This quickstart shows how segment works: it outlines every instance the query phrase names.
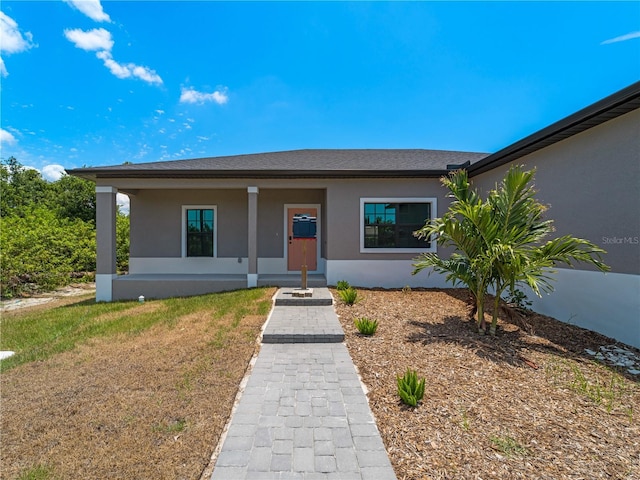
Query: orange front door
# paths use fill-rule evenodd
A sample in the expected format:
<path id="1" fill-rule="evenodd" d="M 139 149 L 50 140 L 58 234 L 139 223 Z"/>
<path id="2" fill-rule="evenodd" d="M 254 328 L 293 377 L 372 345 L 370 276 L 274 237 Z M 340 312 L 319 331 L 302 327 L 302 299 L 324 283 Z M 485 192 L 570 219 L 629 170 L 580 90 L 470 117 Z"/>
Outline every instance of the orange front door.
<path id="1" fill-rule="evenodd" d="M 297 208 L 287 208 L 287 225 L 288 231 L 287 235 L 288 243 L 288 271 L 300 271 L 302 265 L 306 262 L 308 272 L 317 270 L 317 239 L 293 239 L 293 218 L 297 215 L 307 215 L 317 218 L 317 208 L 311 208 L 295 207 Z"/>

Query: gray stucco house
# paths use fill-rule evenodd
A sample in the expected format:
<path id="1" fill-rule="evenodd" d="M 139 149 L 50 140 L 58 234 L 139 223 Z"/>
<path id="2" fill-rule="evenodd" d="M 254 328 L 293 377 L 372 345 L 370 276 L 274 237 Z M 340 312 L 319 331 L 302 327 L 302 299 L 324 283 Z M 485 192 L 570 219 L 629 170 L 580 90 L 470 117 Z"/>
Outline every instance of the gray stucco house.
<path id="1" fill-rule="evenodd" d="M 493 154 L 424 150 L 303 150 L 76 169 L 67 173 L 96 181 L 97 198 L 97 301 L 189 295 L 263 285 L 299 286 L 303 242 L 291 239 L 292 217 L 303 213 L 317 217 L 317 239 L 305 241 L 310 286 L 332 284 L 344 279 L 360 287 L 447 287 L 440 275 L 411 275 L 412 261 L 420 252 L 437 250 L 435 244 L 417 240 L 410 234 L 424 223 L 425 218 L 440 216 L 449 205 L 439 178 L 453 168 L 465 165 L 474 184 L 483 191 L 493 188 L 512 163 L 535 167 L 538 199 L 551 206 L 547 215 L 556 221 L 557 235 L 570 234 L 591 240 L 609 252 L 604 259 L 613 269 L 606 275 L 583 265 L 575 269 L 558 268 L 555 294 L 534 301 L 535 310 L 603 333 L 640 348 L 640 81 Z M 116 196 L 119 191 L 130 197 L 130 274 L 115 274 L 115 226 Z"/>

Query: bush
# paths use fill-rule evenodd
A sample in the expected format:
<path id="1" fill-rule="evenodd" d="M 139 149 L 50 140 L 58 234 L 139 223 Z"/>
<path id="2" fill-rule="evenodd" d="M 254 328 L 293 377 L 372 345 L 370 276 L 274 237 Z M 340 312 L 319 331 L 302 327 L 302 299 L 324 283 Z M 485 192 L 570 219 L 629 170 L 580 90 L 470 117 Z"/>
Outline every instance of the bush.
<path id="1" fill-rule="evenodd" d="M 375 334 L 376 330 L 377 330 L 378 324 L 377 320 L 372 320 L 363 316 L 362 318 L 358 318 L 353 321 L 356 327 L 361 334 L 370 336 Z"/>
<path id="2" fill-rule="evenodd" d="M 24 212 L 24 216 L 10 216 L 2 219 L 2 227 L 0 231 L 0 284 L 3 297 L 12 297 L 28 290 L 51 290 L 70 283 L 74 272 L 94 272 L 96 263 L 96 252 L 95 231 L 93 224 L 77 219 L 58 218 L 53 211 L 46 208 L 36 207 Z"/>
<path id="3" fill-rule="evenodd" d="M 505 302 L 511 307 L 523 313 L 529 313 L 532 311 L 530 307 L 531 307 L 532 303 L 528 298 L 526 294 L 522 290 L 515 288 L 517 289 L 509 290 Z"/>
<path id="4" fill-rule="evenodd" d="M 358 293 L 356 289 L 352 287 L 350 287 L 344 290 L 339 290 L 339 294 L 342 301 L 347 305 L 351 306 L 357 302 L 358 298 Z"/>
<path id="5" fill-rule="evenodd" d="M 336 287 L 338 291 L 346 290 L 351 287 L 350 286 L 349 282 L 345 280 L 341 280 L 337 282 L 337 286 Z"/>
<path id="6" fill-rule="evenodd" d="M 424 395 L 425 382 L 425 378 L 418 379 L 417 372 L 409 369 L 406 372 L 403 377 L 397 376 L 398 393 L 402 401 L 409 406 L 415 407 L 419 401 L 421 401 Z"/>

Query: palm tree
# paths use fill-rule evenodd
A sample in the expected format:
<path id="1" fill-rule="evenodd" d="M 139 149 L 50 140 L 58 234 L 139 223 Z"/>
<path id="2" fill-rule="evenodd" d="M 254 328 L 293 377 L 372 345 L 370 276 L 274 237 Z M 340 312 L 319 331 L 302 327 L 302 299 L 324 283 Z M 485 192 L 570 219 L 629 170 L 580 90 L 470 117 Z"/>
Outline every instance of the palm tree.
<path id="1" fill-rule="evenodd" d="M 414 234 L 421 238 L 436 238 L 439 245 L 455 247 L 457 251 L 447 259 L 442 259 L 433 253 L 423 254 L 415 260 L 413 275 L 430 266 L 434 272 L 445 274 L 446 281 L 467 286 L 475 299 L 478 327 L 481 334 L 486 331 L 484 312 L 485 296 L 491 288 L 495 293 L 493 314 L 490 333 L 495 335 L 499 303 L 502 294 L 507 287 L 514 289 L 517 284 L 526 284 L 539 296 L 541 291 L 549 292 L 553 290 L 551 283 L 554 266 L 559 262 L 572 266 L 574 261 L 590 263 L 602 271 L 610 269 L 601 260 L 600 256 L 605 251 L 588 241 L 570 236 L 560 237 L 542 244 L 543 239 L 553 232 L 552 221 L 542 219 L 546 207 L 534 199 L 535 192 L 531 183 L 535 174 L 533 170 L 524 172 L 521 167 L 512 166 L 499 187 L 490 192 L 485 202 L 471 189 L 466 170 L 459 170 L 442 179 L 443 185 L 448 188 L 454 201 L 443 217 L 434 219 Z"/>

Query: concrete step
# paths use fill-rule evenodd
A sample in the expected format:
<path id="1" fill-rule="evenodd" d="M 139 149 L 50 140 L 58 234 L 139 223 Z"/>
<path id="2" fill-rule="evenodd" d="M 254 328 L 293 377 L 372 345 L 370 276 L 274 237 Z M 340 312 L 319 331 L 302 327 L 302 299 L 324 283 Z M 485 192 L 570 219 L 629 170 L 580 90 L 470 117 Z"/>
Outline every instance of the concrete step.
<path id="1" fill-rule="evenodd" d="M 307 291 L 311 291 L 311 296 L 296 296 L 306 293 L 301 288 L 281 288 L 276 295 L 275 306 L 329 306 L 333 305 L 333 299 L 330 292 L 327 288 L 308 288 Z"/>

